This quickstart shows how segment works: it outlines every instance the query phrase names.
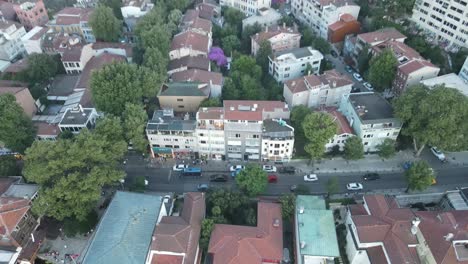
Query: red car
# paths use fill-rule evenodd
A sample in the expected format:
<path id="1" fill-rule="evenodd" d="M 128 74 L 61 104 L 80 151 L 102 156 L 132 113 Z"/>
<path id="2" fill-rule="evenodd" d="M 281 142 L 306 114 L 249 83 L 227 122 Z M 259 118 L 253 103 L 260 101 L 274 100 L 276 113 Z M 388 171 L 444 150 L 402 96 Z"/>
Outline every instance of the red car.
<path id="1" fill-rule="evenodd" d="M 277 183 L 278 179 L 278 178 L 277 176 L 272 174 L 273 175 L 268 175 L 268 183 Z"/>

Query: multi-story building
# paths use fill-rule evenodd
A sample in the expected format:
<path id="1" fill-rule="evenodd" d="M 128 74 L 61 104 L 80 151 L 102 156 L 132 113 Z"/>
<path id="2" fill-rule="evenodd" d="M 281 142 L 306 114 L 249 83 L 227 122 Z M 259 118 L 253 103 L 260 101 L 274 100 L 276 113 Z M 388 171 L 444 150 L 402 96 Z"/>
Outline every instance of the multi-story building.
<path id="1" fill-rule="evenodd" d="M 468 56 L 465 60 L 465 61 L 459 73 L 459 75 L 464 81 L 468 82 Z"/>
<path id="2" fill-rule="evenodd" d="M 27 87 L 10 87 L 0 86 L 0 95 L 5 94 L 10 94 L 14 96 L 18 105 L 19 105 L 23 108 L 24 112 L 28 117 L 32 117 L 36 114 L 37 110 L 37 105 L 36 107 L 35 101 Z"/>
<path id="3" fill-rule="evenodd" d="M 210 89 L 207 83 L 193 82 L 172 82 L 163 84 L 157 96 L 159 103 L 160 107 L 164 109 L 167 108 L 173 109 L 177 112 L 196 112 L 200 106 L 201 102 L 209 97 Z"/>
<path id="4" fill-rule="evenodd" d="M 150 11 L 151 11 L 154 5 L 151 1 L 147 0 L 124 0 L 122 3 L 121 12 L 126 26 L 128 31 L 133 32 L 137 23 L 138 23 L 139 19 L 145 15 Z"/>
<path id="5" fill-rule="evenodd" d="M 146 134 L 151 146 L 151 153 L 152 157 L 178 157 L 198 155 L 196 129 L 197 121 L 186 114 L 183 118 L 174 116 L 174 111 L 171 109 L 164 109 L 155 111 L 151 120 L 148 121 L 146 128 Z"/>
<path id="6" fill-rule="evenodd" d="M 264 31 L 257 33 L 251 37 L 251 53 L 255 56 L 260 48 L 261 42 L 267 41 L 270 43 L 273 53 L 279 52 L 286 51 L 299 48 L 300 44 L 301 34 L 298 32 L 296 27 L 290 27 L 275 25 L 276 26 L 266 27 Z"/>
<path id="7" fill-rule="evenodd" d="M 328 41 L 333 44 L 335 43 L 339 43 L 344 41 L 346 35 L 351 34 L 356 34 L 360 32 L 360 27 L 361 27 L 360 23 L 356 18 L 349 14 L 345 13 L 345 14 L 340 15 L 339 21 L 333 23 L 328 26 Z"/>
<path id="8" fill-rule="evenodd" d="M 277 52 L 271 57 L 269 57 L 269 74 L 273 76 L 278 82 L 283 82 L 292 79 L 296 78 L 303 75 L 318 74 L 319 72 L 321 60 L 325 57 L 318 51 L 311 48 L 313 47 L 304 47 L 302 48 L 298 48 L 286 51 Z M 310 72 L 305 72 L 309 64 Z"/>
<path id="9" fill-rule="evenodd" d="M 22 25 L 28 30 L 33 28 L 37 26 L 42 26 L 46 24 L 49 20 L 48 12 L 44 4 L 43 0 L 33 0 L 29 1 L 19 0 L 14 3 L 14 9 L 19 20 Z"/>
<path id="10" fill-rule="evenodd" d="M 212 24 L 211 20 L 206 19 L 202 18 L 199 17 L 200 11 L 195 9 L 191 9 L 186 11 L 178 28 L 182 31 L 190 31 L 207 36 L 211 38 L 212 36 Z"/>
<path id="11" fill-rule="evenodd" d="M 41 27 L 37 26 L 39 27 L 35 27 L 25 34 L 21 39 L 23 43 L 26 53 L 30 55 L 30 54 L 35 53 L 43 53 L 42 47 L 43 39 L 49 29 L 46 27 Z"/>
<path id="12" fill-rule="evenodd" d="M 61 132 L 70 131 L 75 134 L 78 134 L 81 130 L 85 128 L 90 129 L 94 128 L 98 114 L 94 108 L 84 108 L 80 105 L 76 106 L 78 107 L 73 108 L 69 108 L 64 112 L 61 120 L 58 126 Z"/>
<path id="13" fill-rule="evenodd" d="M 344 115 L 357 136 L 361 138 L 366 152 L 372 152 L 377 151 L 376 146 L 382 143 L 386 138 L 396 140 L 402 127 L 402 122 L 394 116 L 393 109 L 389 102 L 379 95 L 371 92 L 364 92 L 362 93 L 353 93 L 346 95 L 344 95 L 339 108 L 339 111 Z"/>
<path id="14" fill-rule="evenodd" d="M 431 37 L 431 38 L 444 46 L 457 50 L 462 47 L 468 48 L 468 1 L 464 0 L 442 1 L 444 0 L 417 0 L 414 5 L 411 19 Z"/>
<path id="15" fill-rule="evenodd" d="M 77 0 L 76 3 L 75 5 L 74 3 L 74 7 L 85 8 L 94 8 L 98 6 L 99 0 Z"/>
<path id="16" fill-rule="evenodd" d="M 21 24 L 11 21 L 6 20 L 2 19 L 4 20 L 0 20 L 0 60 L 10 61 L 12 60 L 21 54 L 25 52 L 24 44 L 21 39 L 26 33 L 25 28 Z"/>
<path id="17" fill-rule="evenodd" d="M 317 108 L 334 106 L 337 107 L 340 103 L 342 96 L 350 93 L 352 88 L 353 82 L 347 75 L 339 73 L 335 70 L 324 71 L 323 75 L 309 75 L 290 80 L 284 83 L 283 95 L 287 103 L 292 107 L 299 105 L 304 105 L 310 108 Z"/>
<path id="18" fill-rule="evenodd" d="M 286 103 L 278 101 L 238 101 L 224 100 L 224 126 L 225 138 L 226 158 L 240 160 L 260 160 L 262 152 L 262 136 L 264 125 L 264 120 L 269 119 L 289 119 L 290 115 L 290 111 Z M 271 137 L 271 134 L 266 135 Z"/>
<path id="19" fill-rule="evenodd" d="M 294 147 L 294 128 L 285 121 L 281 119 L 267 119 L 263 121 L 262 128 L 262 144 L 261 157 L 262 161 L 269 161 L 288 162 L 292 158 Z"/>
<path id="20" fill-rule="evenodd" d="M 62 63 L 67 74 L 77 74 L 81 73 L 88 62 L 93 56 L 94 52 L 91 45 L 86 45 L 83 47 L 80 46 L 71 48 L 72 49 L 65 50 L 61 58 Z"/>
<path id="21" fill-rule="evenodd" d="M 192 56 L 190 57 L 200 56 L 207 57 L 209 51 L 212 43 L 211 38 L 205 35 L 193 32 L 194 31 L 186 31 L 175 35 L 172 41 L 169 53 L 170 60 L 179 59 L 186 56 Z"/>
<path id="22" fill-rule="evenodd" d="M 168 70 L 167 74 L 170 75 L 174 74 L 174 73 L 188 70 L 192 69 L 196 69 L 206 71 L 210 71 L 211 69 L 210 60 L 206 57 L 197 57 L 185 56 L 178 59 L 174 59 L 169 62 L 168 66 Z"/>
<path id="23" fill-rule="evenodd" d="M 212 72 L 201 70 L 195 69 L 191 69 L 185 71 L 177 72 L 171 75 L 170 80 L 176 82 L 194 82 L 192 81 L 203 83 L 208 85 L 209 93 L 209 97 L 221 97 L 222 91 L 223 81 L 223 77 L 221 73 L 216 72 Z"/>
<path id="24" fill-rule="evenodd" d="M 227 6 L 232 7 L 239 10 L 245 14 L 245 15 L 250 16 L 257 14 L 258 10 L 262 8 L 269 8 L 271 5 L 271 0 L 220 0 L 220 5 L 223 6 Z"/>
<path id="25" fill-rule="evenodd" d="M 338 1 L 326 0 L 291 0 L 291 6 L 293 15 L 300 21 L 310 27 L 319 36 L 325 39 L 328 39 L 328 26 L 340 20 L 340 16 L 344 14 L 348 14 L 357 19 L 359 14 L 360 8 L 353 0 L 342 0 Z"/>
<path id="26" fill-rule="evenodd" d="M 422 84 L 430 88 L 436 87 L 438 86 L 442 86 L 442 85 L 448 88 L 456 89 L 457 90 L 464 95 L 468 97 L 468 81 L 466 81 L 459 76 L 454 73 L 451 73 L 447 74 L 432 78 L 421 81 L 421 85 Z"/>
<path id="27" fill-rule="evenodd" d="M 261 8 L 258 10 L 258 14 L 248 17 L 242 20 L 242 25 L 243 29 L 248 26 L 252 26 L 258 23 L 262 28 L 264 28 L 272 26 L 277 25 L 280 20 L 281 20 L 282 16 L 279 12 L 272 8 L 268 8 L 264 7 L 266 8 Z"/>
<path id="28" fill-rule="evenodd" d="M 196 128 L 196 132 L 198 145 L 198 150 L 201 157 L 208 159 L 219 160 L 223 160 L 225 157 L 225 145 L 224 122 L 224 109 L 221 107 L 208 107 L 206 108 L 200 108 L 196 115 L 197 124 Z"/>
<path id="29" fill-rule="evenodd" d="M 82 8 L 66 7 L 57 13 L 54 20 L 50 21 L 48 25 L 52 29 L 57 32 L 62 32 L 70 34 L 78 34 L 82 36 L 87 43 L 92 43 L 97 41 L 88 22 L 91 15 L 94 9 L 88 8 Z"/>
<path id="30" fill-rule="evenodd" d="M 343 151 L 347 138 L 354 136 L 353 130 L 344 116 L 334 107 L 328 107 L 324 109 L 324 112 L 328 113 L 335 122 L 338 128 L 336 134 L 325 144 L 325 148 L 326 152 L 334 151 L 334 148 L 338 148 L 341 151 Z"/>

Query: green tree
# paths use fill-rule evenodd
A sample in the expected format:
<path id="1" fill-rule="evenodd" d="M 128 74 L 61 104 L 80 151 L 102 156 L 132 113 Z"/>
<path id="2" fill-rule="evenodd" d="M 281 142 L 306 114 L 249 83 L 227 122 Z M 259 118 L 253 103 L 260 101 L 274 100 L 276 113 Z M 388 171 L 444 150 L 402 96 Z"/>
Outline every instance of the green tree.
<path id="1" fill-rule="evenodd" d="M 304 105 L 298 105 L 294 107 L 293 108 L 291 112 L 291 118 L 290 118 L 292 125 L 295 129 L 295 133 L 298 134 L 303 134 L 303 128 L 302 124 L 305 119 L 307 115 L 309 115 L 312 111 L 311 109 Z"/>
<path id="2" fill-rule="evenodd" d="M 458 51 L 458 52 L 454 54 L 450 54 L 453 66 L 452 68 L 453 72 L 457 73 L 460 72 L 461 69 L 465 61 L 468 56 L 468 49 L 464 48 L 463 48 Z"/>
<path id="3" fill-rule="evenodd" d="M 438 86 L 431 88 L 421 85 L 409 87 L 406 92 L 394 101 L 395 114 L 405 125 L 402 131 L 404 135 L 412 137 L 414 149 L 418 157 L 427 144 L 438 147 L 440 149 L 448 151 L 460 151 L 468 148 L 468 116 L 468 99 L 457 90 L 443 86 Z"/>
<path id="4" fill-rule="evenodd" d="M 56 75 L 58 71 L 58 63 L 52 55 L 36 53 L 34 53 L 28 56 L 28 66 L 26 70 L 22 81 L 30 82 L 30 84 L 41 83 L 47 81 Z"/>
<path id="5" fill-rule="evenodd" d="M 153 48 L 159 50 L 163 54 L 168 54 L 171 41 L 171 35 L 170 31 L 167 27 L 167 25 L 161 25 L 157 24 L 146 31 L 143 31 L 140 35 L 141 44 L 144 49 Z"/>
<path id="6" fill-rule="evenodd" d="M 266 190 L 267 184 L 267 176 L 266 172 L 262 170 L 261 166 L 254 164 L 250 164 L 236 176 L 236 182 L 240 189 L 247 195 L 251 197 L 257 196 L 257 195 L 262 193 Z"/>
<path id="7" fill-rule="evenodd" d="M 396 152 L 395 147 L 395 141 L 391 139 L 387 138 L 380 144 L 376 146 L 376 148 L 378 151 L 379 156 L 383 158 L 389 158 L 394 156 Z"/>
<path id="8" fill-rule="evenodd" d="M 1 155 L 0 158 L 0 177 L 14 176 L 18 176 L 20 172 L 19 168 L 17 165 L 16 158 L 12 155 Z"/>
<path id="9" fill-rule="evenodd" d="M 125 105 L 125 109 L 123 113 L 123 125 L 127 141 L 132 143 L 133 147 L 138 151 L 142 153 L 146 153 L 147 151 L 148 141 L 145 135 L 145 129 L 148 118 L 148 116 L 142 105 L 128 103 Z"/>
<path id="10" fill-rule="evenodd" d="M 278 21 L 278 25 L 285 25 L 289 27 L 290 27 L 294 26 L 294 18 L 288 15 L 289 16 L 282 16 L 282 18 Z"/>
<path id="11" fill-rule="evenodd" d="M 339 192 L 339 184 L 338 179 L 335 175 L 335 177 L 331 177 L 326 183 L 326 185 L 327 195 L 329 196 L 331 195 Z"/>
<path id="12" fill-rule="evenodd" d="M 19 153 L 23 153 L 33 142 L 36 134 L 36 130 L 32 123 L 31 119 L 26 115 L 20 105 L 16 101 L 15 95 L 10 94 L 2 94 L 0 97 L 0 141 L 8 148 Z"/>
<path id="13" fill-rule="evenodd" d="M 136 104 L 141 102 L 143 94 L 141 73 L 135 64 L 117 63 L 113 63 L 105 66 L 101 69 L 92 73 L 91 80 L 91 86 L 92 98 L 98 109 L 106 113 L 120 116 L 124 110 L 126 102 Z"/>
<path id="14" fill-rule="evenodd" d="M 369 69 L 369 64 L 372 57 L 372 56 L 367 45 L 359 52 L 358 57 L 358 59 L 357 57 L 359 71 L 361 74 L 365 74 Z"/>
<path id="15" fill-rule="evenodd" d="M 253 24 L 255 25 L 248 25 L 243 28 L 241 35 L 241 50 L 242 50 L 244 54 L 250 54 L 251 52 L 251 36 L 252 36 L 262 31 L 262 26 L 258 23 Z"/>
<path id="16" fill-rule="evenodd" d="M 208 247 L 210 239 L 211 234 L 214 228 L 214 225 L 215 223 L 213 219 L 206 218 L 202 220 L 201 228 L 200 243 L 200 247 L 204 250 L 206 250 Z"/>
<path id="17" fill-rule="evenodd" d="M 308 142 L 305 147 L 305 151 L 309 154 L 311 159 L 318 159 L 322 157 L 325 152 L 325 145 L 336 133 L 338 128 L 337 125 L 330 115 L 322 112 L 312 112 L 306 116 L 302 123 L 302 127 L 306 138 Z"/>
<path id="18" fill-rule="evenodd" d="M 93 133 L 103 138 L 107 141 L 114 142 L 120 142 L 125 140 L 124 135 L 124 131 L 121 123 L 121 119 L 118 117 L 113 116 L 109 115 L 106 115 L 106 116 L 97 120 Z"/>
<path id="19" fill-rule="evenodd" d="M 332 62 L 327 59 L 323 59 L 320 65 L 319 72 L 319 74 L 323 74 L 326 71 L 334 69 L 334 66 Z M 308 65 L 310 65 L 309 63 Z"/>
<path id="20" fill-rule="evenodd" d="M 288 220 L 286 221 L 292 220 L 293 216 L 294 216 L 295 210 L 296 196 L 293 194 L 284 194 L 280 196 L 279 201 L 281 205 L 281 207 L 283 219 Z"/>
<path id="21" fill-rule="evenodd" d="M 201 102 L 200 107 L 218 107 L 222 106 L 222 104 L 219 98 L 207 98 Z"/>
<path id="22" fill-rule="evenodd" d="M 180 22 L 183 15 L 181 11 L 178 9 L 172 9 L 168 16 L 168 20 L 167 24 L 169 31 L 173 34 L 175 34 L 178 30 L 178 26 Z"/>
<path id="23" fill-rule="evenodd" d="M 223 16 L 224 16 L 225 20 L 229 25 L 234 26 L 237 28 L 238 32 L 240 32 L 242 27 L 242 21 L 245 17 L 245 16 L 241 11 L 231 7 L 226 7 L 228 8 L 225 8 Z"/>
<path id="24" fill-rule="evenodd" d="M 398 62 L 394 55 L 392 51 L 387 49 L 381 53 L 373 57 L 370 62 L 369 75 L 368 74 L 369 81 L 375 88 L 378 91 L 382 91 L 386 89 L 391 87 L 392 81 L 394 80 L 396 72 L 396 67 Z"/>
<path id="25" fill-rule="evenodd" d="M 422 191 L 432 185 L 435 179 L 435 175 L 434 172 L 427 162 L 423 160 L 419 161 L 415 161 L 409 169 L 405 171 L 405 175 L 408 185 L 407 190 L 405 191 L 412 190 Z"/>
<path id="26" fill-rule="evenodd" d="M 242 75 L 246 75 L 250 76 L 256 80 L 260 80 L 262 76 L 262 70 L 260 66 L 258 66 L 254 58 L 250 56 L 245 55 L 241 55 L 241 56 L 233 61 L 231 71 L 234 72 L 240 73 Z"/>
<path id="27" fill-rule="evenodd" d="M 348 138 L 345 143 L 344 150 L 344 155 L 345 159 L 350 160 L 355 160 L 362 159 L 364 156 L 364 147 L 361 138 L 357 137 L 358 136 L 355 136 Z"/>
<path id="28" fill-rule="evenodd" d="M 168 63 L 169 63 L 168 53 L 163 53 L 156 47 L 150 47 L 145 50 L 143 61 L 143 66 L 147 67 L 152 70 L 155 74 L 160 75 L 166 76 Z"/>
<path id="29" fill-rule="evenodd" d="M 120 0 L 100 0 L 99 3 L 112 9 L 113 13 L 117 19 L 123 19 L 122 12 L 121 13 L 122 1 Z"/>
<path id="30" fill-rule="evenodd" d="M 126 149 L 126 143 L 122 141 L 110 141 L 98 134 L 93 134 L 86 130 L 82 130 L 73 140 L 59 140 L 55 142 L 45 141 L 35 141 L 31 147 L 26 151 L 25 164 L 23 172 L 25 177 L 28 181 L 37 183 L 40 187 L 38 197 L 33 206 L 33 212 L 38 215 L 45 215 L 60 220 L 69 217 L 76 218 L 81 221 L 85 219 L 87 215 L 96 205 L 101 196 L 102 186 L 114 184 L 125 177 L 125 173 L 117 166 L 122 159 Z"/>
<path id="31" fill-rule="evenodd" d="M 113 12 L 111 8 L 106 6 L 100 5 L 94 10 L 89 19 L 89 23 L 93 31 L 93 33 L 97 40 L 109 42 L 113 42 L 117 41 L 120 35 L 121 31 L 122 22 L 118 19 L 116 17 Z"/>
<path id="32" fill-rule="evenodd" d="M 58 139 L 73 139 L 74 135 L 72 131 L 68 130 L 67 130 L 60 132 L 60 134 L 58 135 Z"/>
<path id="33" fill-rule="evenodd" d="M 133 185 L 130 187 L 130 191 L 142 193 L 144 193 L 146 189 L 146 181 L 145 177 L 140 175 L 140 176 L 135 177 Z"/>
<path id="34" fill-rule="evenodd" d="M 168 10 L 172 10 L 176 9 L 180 10 L 184 10 L 188 7 L 191 2 L 190 0 L 165 0 L 165 3 L 168 9 Z"/>
<path id="35" fill-rule="evenodd" d="M 228 77 L 224 79 L 224 85 L 222 91 L 222 96 L 223 100 L 235 100 L 240 99 L 240 92 L 237 88 L 235 82 L 230 78 Z"/>
<path id="36" fill-rule="evenodd" d="M 235 213 L 239 208 L 243 208 L 248 202 L 248 197 L 240 192 L 232 191 L 224 189 L 216 189 L 213 191 L 208 193 L 206 201 L 208 209 L 212 208 L 217 207 L 221 210 L 221 214 L 226 216 L 229 218 L 235 217 Z"/>
<path id="37" fill-rule="evenodd" d="M 241 49 L 240 48 L 241 44 L 239 38 L 235 35 L 228 35 L 230 36 L 223 37 L 221 41 L 223 50 L 224 51 L 226 55 L 230 56 L 230 53 L 231 55 L 233 51 Z"/>
<path id="38" fill-rule="evenodd" d="M 262 68 L 263 72 L 264 75 L 268 75 L 269 69 L 269 57 L 273 55 L 272 49 L 270 44 L 267 40 L 263 40 L 260 44 L 259 50 L 257 51 L 256 58 L 257 64 Z"/>
<path id="39" fill-rule="evenodd" d="M 314 40 L 312 44 L 313 48 L 314 48 L 324 54 L 329 54 L 331 50 L 331 46 L 326 40 L 322 38 L 317 36 Z"/>

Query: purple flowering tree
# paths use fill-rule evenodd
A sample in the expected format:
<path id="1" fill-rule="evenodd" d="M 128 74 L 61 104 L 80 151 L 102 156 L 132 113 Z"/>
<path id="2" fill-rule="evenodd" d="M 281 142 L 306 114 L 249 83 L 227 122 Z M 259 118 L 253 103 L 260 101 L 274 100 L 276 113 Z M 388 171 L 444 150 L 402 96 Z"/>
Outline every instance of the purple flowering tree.
<path id="1" fill-rule="evenodd" d="M 220 47 L 212 47 L 209 52 L 208 57 L 211 61 L 215 61 L 218 66 L 223 66 L 227 65 L 227 59 L 223 51 Z"/>

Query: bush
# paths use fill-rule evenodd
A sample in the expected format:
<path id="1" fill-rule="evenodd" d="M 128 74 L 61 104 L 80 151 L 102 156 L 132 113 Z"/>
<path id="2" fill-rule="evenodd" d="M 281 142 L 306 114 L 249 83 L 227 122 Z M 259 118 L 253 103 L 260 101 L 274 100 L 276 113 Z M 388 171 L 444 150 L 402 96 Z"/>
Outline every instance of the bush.
<path id="1" fill-rule="evenodd" d="M 96 212 L 97 211 L 92 210 L 87 216 L 85 221 L 77 221 L 76 219 L 66 218 L 64 221 L 64 227 L 63 225 L 64 234 L 68 237 L 73 237 L 79 234 L 83 234 L 89 231 L 95 227 L 98 221 L 98 216 Z"/>

